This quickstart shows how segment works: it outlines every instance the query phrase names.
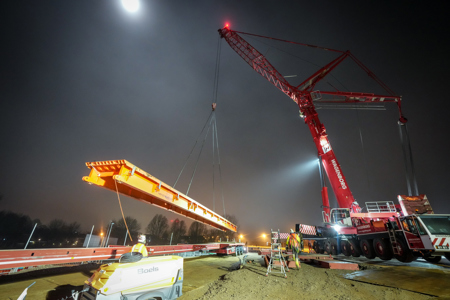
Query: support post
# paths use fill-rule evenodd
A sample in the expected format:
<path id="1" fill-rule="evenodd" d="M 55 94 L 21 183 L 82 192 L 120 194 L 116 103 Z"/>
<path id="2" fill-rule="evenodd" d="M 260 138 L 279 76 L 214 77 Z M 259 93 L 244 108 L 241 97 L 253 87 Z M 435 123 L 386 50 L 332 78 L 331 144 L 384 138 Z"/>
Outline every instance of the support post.
<path id="1" fill-rule="evenodd" d="M 126 243 L 126 242 L 128 234 L 128 229 L 126 232 L 125 241 L 124 239 L 124 244 L 123 244 L 125 247 Z"/>
<path id="2" fill-rule="evenodd" d="M 91 233 L 90 233 L 86 247 L 87 249 L 89 247 L 90 239 L 91 239 L 93 232 L 94 226 L 93 224 L 91 231 Z"/>
<path id="3" fill-rule="evenodd" d="M 112 230 L 112 226 L 115 224 L 112 222 L 111 222 L 109 227 L 108 234 L 105 245 L 106 248 L 108 245 L 110 234 Z"/>
<path id="4" fill-rule="evenodd" d="M 34 227 L 25 246 L 24 249 L 26 249 L 29 243 L 34 232 L 37 225 L 37 223 L 35 223 Z"/>

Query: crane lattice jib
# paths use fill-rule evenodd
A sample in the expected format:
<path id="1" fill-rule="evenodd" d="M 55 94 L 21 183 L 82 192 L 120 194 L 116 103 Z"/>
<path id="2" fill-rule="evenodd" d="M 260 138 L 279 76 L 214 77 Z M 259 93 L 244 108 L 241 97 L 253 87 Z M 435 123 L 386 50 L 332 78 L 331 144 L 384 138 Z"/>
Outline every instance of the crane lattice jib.
<path id="1" fill-rule="evenodd" d="M 341 55 L 308 78 L 297 87 L 291 85 L 270 63 L 262 54 L 240 36 L 237 32 L 226 27 L 219 30 L 220 35 L 225 39 L 232 49 L 236 52 L 257 72 L 288 96 L 301 107 L 310 104 L 305 95 L 311 93 L 316 84 L 327 75 L 345 59 L 349 57 L 360 67 L 384 89 L 388 91 L 389 95 L 381 95 L 370 93 L 351 92 L 339 91 L 320 91 L 321 95 L 335 96 L 333 99 L 323 99 L 319 102 L 328 103 L 357 103 L 396 102 L 399 109 L 400 119 L 404 120 L 401 110 L 401 97 L 394 95 L 392 91 L 352 54 L 348 51 L 345 52 L 334 50 L 336 52 L 343 53 Z"/>
<path id="2" fill-rule="evenodd" d="M 328 139 L 325 127 L 320 121 L 314 105 L 314 100 L 313 95 L 318 94 L 312 90 L 317 83 L 327 75 L 347 57 L 354 57 L 350 52 L 336 51 L 341 53 L 340 56 L 319 70 L 296 87 L 291 85 L 270 63 L 262 54 L 235 32 L 226 27 L 219 30 L 219 34 L 224 38 L 234 51 L 238 53 L 253 69 L 297 103 L 300 111 L 313 137 L 318 153 L 337 199 L 339 207 L 344 208 L 351 208 L 354 198 Z M 326 103 L 364 103 L 387 102 L 397 102 L 400 114 L 400 120 L 405 120 L 401 113 L 400 107 L 401 97 L 393 95 L 389 89 L 390 95 L 376 95 L 371 93 L 337 92 L 320 91 L 321 96 L 333 96 L 335 99 L 319 99 L 318 101 Z M 323 202 L 324 212 L 329 216 L 330 209 L 327 197 L 323 197 Z M 361 62 L 355 61 L 366 71 L 368 70 Z M 370 77 L 376 78 L 370 71 Z"/>
<path id="3" fill-rule="evenodd" d="M 226 28 L 219 30 L 220 35 L 226 40 L 233 50 L 239 54 L 253 69 L 278 88 L 295 102 L 298 103 L 297 89 L 289 84 L 285 78 L 278 72 L 262 54 L 242 38 L 235 32 Z"/>

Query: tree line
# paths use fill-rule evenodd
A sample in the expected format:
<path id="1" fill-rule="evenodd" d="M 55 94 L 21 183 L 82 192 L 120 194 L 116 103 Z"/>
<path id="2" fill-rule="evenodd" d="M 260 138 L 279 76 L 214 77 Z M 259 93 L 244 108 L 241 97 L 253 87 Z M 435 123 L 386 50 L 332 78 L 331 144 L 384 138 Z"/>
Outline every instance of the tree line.
<path id="1" fill-rule="evenodd" d="M 42 224 L 39 219 L 32 220 L 29 216 L 8 211 L 0 211 L 0 248 L 5 249 L 23 248 L 27 242 L 30 235 L 36 223 L 37 224 L 33 234 L 33 238 L 28 245 L 27 248 L 41 248 L 64 247 L 80 247 L 79 243 L 80 231 L 80 224 L 76 222 L 67 223 L 61 219 L 54 219 L 47 224 Z"/>
<path id="2" fill-rule="evenodd" d="M 166 216 L 157 213 L 148 224 L 144 230 L 141 230 L 141 226 L 136 219 L 129 217 L 125 218 L 129 231 L 134 242 L 129 239 L 125 242 L 125 238 L 128 234 L 126 229 L 125 222 L 121 219 L 117 221 L 111 221 L 114 223 L 111 232 L 111 236 L 119 238 L 117 243 L 121 245 L 126 244 L 133 244 L 137 239 L 138 234 L 146 234 L 148 243 L 154 245 L 163 245 L 183 243 L 189 244 L 192 243 L 200 243 L 224 241 L 231 241 L 236 238 L 236 234 L 230 231 L 224 232 L 217 229 L 210 229 L 210 227 L 202 223 L 193 221 L 188 228 L 186 222 L 177 218 L 169 221 Z M 237 224 L 237 219 L 231 215 L 227 215 L 224 217 L 234 224 Z"/>
<path id="3" fill-rule="evenodd" d="M 129 216 L 125 217 L 126 225 L 123 219 L 112 220 L 110 224 L 111 228 L 109 235 L 110 238 L 117 238 L 117 245 L 131 245 L 137 242 L 137 238 L 138 234 L 147 234 L 147 244 L 154 245 L 162 245 L 184 243 L 200 243 L 224 241 L 231 241 L 236 238 L 235 233 L 230 231 L 224 232 L 217 229 L 212 229 L 204 224 L 195 221 L 190 224 L 188 229 L 186 222 L 177 218 L 169 221 L 163 214 L 156 214 L 144 229 L 141 231 L 141 225 L 136 219 Z M 37 225 L 27 248 L 82 247 L 85 238 L 90 232 L 80 230 L 81 225 L 76 222 L 68 223 L 61 219 L 55 219 L 44 225 L 39 219 L 32 220 L 29 216 L 8 211 L 0 211 L 0 249 L 21 249 L 25 246 L 35 225 Z M 227 214 L 225 218 L 237 225 L 237 221 L 235 217 Z M 102 232 L 98 228 L 94 230 L 93 234 L 98 235 L 103 234 L 105 239 L 107 232 Z M 128 233 L 126 226 L 128 226 Z M 130 233 L 131 237 L 127 234 Z"/>

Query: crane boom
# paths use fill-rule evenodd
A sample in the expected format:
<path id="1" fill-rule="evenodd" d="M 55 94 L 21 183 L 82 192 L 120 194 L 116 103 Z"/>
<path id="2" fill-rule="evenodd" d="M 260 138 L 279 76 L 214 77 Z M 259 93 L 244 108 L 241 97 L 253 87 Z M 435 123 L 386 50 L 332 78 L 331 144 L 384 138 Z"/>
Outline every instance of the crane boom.
<path id="1" fill-rule="evenodd" d="M 337 200 L 339 207 L 344 208 L 353 208 L 358 209 L 353 196 L 327 136 L 325 126 L 321 123 L 314 105 L 314 101 L 316 101 L 318 92 L 313 90 L 316 84 L 327 75 L 342 62 L 346 57 L 355 57 L 349 52 L 335 51 L 341 53 L 341 55 L 319 70 L 304 81 L 298 86 L 291 85 L 272 65 L 267 58 L 241 37 L 236 31 L 232 31 L 227 26 L 219 30 L 220 36 L 225 39 L 232 49 L 252 67 L 257 72 L 294 101 L 299 107 L 300 114 L 309 128 L 315 144 L 318 151 L 318 155 L 321 161 Z M 326 100 L 322 100 L 322 102 L 353 103 L 396 102 L 399 108 L 400 118 L 406 121 L 402 116 L 400 104 L 401 97 L 390 95 L 377 95 L 369 93 L 339 92 L 320 91 L 320 95 L 333 96 L 338 99 Z M 326 189 L 322 191 L 322 197 L 325 219 L 329 221 L 330 209 Z M 358 60 L 358 64 L 363 66 Z M 369 74 L 374 77 L 373 73 Z"/>

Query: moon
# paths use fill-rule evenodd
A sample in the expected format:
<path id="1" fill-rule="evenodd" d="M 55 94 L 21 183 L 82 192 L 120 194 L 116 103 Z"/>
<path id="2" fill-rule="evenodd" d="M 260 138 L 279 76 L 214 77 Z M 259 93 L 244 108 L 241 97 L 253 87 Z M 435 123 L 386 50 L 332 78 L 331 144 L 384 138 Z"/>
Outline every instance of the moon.
<path id="1" fill-rule="evenodd" d="M 139 0 L 121 0 L 123 7 L 129 12 L 135 12 L 139 10 L 140 4 Z"/>

